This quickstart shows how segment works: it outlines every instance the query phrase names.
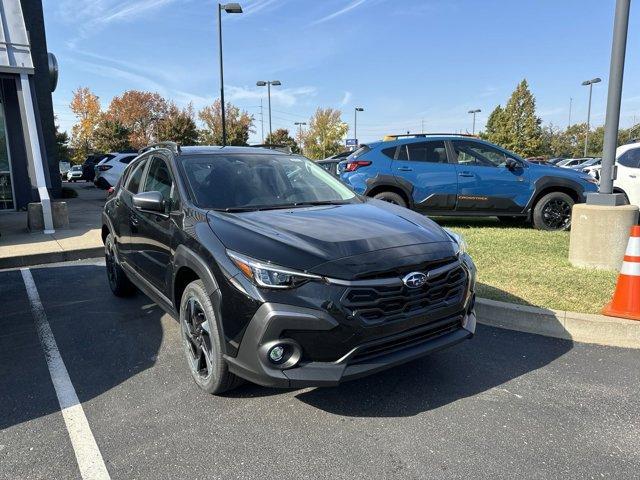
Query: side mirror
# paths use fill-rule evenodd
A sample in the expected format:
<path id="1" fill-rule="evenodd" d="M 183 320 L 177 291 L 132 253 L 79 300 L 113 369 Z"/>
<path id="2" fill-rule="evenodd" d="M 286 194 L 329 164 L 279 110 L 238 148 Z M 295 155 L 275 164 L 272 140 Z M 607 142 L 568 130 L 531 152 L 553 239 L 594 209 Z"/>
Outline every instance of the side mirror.
<path id="1" fill-rule="evenodd" d="M 505 164 L 506 168 L 509 170 L 515 170 L 518 166 L 519 165 L 517 161 L 511 158 L 507 158 Z"/>
<path id="2" fill-rule="evenodd" d="M 138 209 L 143 211 L 147 211 L 160 213 L 164 213 L 164 208 L 165 204 L 163 196 L 160 192 L 156 191 L 149 191 L 136 194 L 133 197 L 133 205 Z"/>

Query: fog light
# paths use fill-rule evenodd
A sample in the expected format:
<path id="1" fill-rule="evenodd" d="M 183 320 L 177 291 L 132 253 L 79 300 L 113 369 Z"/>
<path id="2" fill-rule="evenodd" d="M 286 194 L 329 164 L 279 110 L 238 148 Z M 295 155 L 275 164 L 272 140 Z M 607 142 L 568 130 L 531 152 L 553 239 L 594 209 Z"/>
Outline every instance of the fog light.
<path id="1" fill-rule="evenodd" d="M 285 350 L 283 346 L 277 345 L 272 348 L 269 352 L 269 357 L 272 362 L 277 363 L 281 362 L 284 356 Z"/>

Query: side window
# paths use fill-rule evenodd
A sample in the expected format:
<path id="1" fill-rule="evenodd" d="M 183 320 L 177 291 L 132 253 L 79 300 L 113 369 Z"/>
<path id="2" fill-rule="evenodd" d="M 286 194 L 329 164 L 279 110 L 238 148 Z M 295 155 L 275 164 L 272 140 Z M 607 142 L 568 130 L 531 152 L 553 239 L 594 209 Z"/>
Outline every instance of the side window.
<path id="1" fill-rule="evenodd" d="M 409 160 L 409 158 L 407 150 L 407 145 L 401 145 L 398 147 L 397 160 L 401 160 L 405 161 Z"/>
<path id="2" fill-rule="evenodd" d="M 636 149 L 629 150 L 620 156 L 617 162 L 621 165 L 632 168 L 640 168 L 640 148 L 634 148 Z"/>
<path id="3" fill-rule="evenodd" d="M 444 141 L 431 141 L 429 142 L 423 142 L 411 143 L 406 145 L 409 160 L 414 161 L 434 163 L 448 163 Z"/>
<path id="4" fill-rule="evenodd" d="M 454 141 L 453 145 L 459 164 L 470 166 L 488 166 L 497 167 L 504 166 L 508 157 L 505 153 L 490 146 L 474 142 L 466 141 Z"/>
<path id="5" fill-rule="evenodd" d="M 390 147 L 382 150 L 382 153 L 388 157 L 392 159 L 394 159 L 397 147 Z"/>
<path id="6" fill-rule="evenodd" d="M 127 156 L 122 158 L 119 160 L 121 163 L 128 164 L 132 161 L 138 156 L 134 155 L 130 155 L 132 156 Z"/>
<path id="7" fill-rule="evenodd" d="M 147 163 L 146 159 L 133 166 L 133 170 L 129 173 L 126 182 L 125 189 L 134 194 L 138 193 L 140 188 L 140 184 L 145 167 Z"/>
<path id="8" fill-rule="evenodd" d="M 165 161 L 159 157 L 151 157 L 149 168 L 145 180 L 144 187 L 142 191 L 146 192 L 153 191 L 157 191 L 161 193 L 166 201 L 172 200 L 175 195 L 172 178 L 168 167 Z M 172 202 L 167 202 L 167 207 L 170 211 Z"/>

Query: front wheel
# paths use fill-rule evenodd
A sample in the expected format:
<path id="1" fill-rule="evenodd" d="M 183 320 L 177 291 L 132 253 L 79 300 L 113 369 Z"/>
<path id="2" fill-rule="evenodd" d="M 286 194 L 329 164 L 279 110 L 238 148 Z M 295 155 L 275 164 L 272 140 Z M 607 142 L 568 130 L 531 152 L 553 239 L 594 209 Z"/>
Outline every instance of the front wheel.
<path id="1" fill-rule="evenodd" d="M 562 192 L 552 192 L 545 195 L 536 203 L 533 213 L 533 223 L 535 228 L 540 230 L 555 231 L 561 231 L 570 229 L 572 208 L 575 202 L 570 196 Z"/>
<path id="2" fill-rule="evenodd" d="M 115 252 L 115 245 L 113 236 L 110 232 L 105 240 L 105 259 L 108 281 L 113 294 L 119 297 L 125 297 L 130 295 L 135 291 L 135 287 L 128 278 L 122 268 L 119 264 Z"/>
<path id="3" fill-rule="evenodd" d="M 406 208 L 408 206 L 407 203 L 402 196 L 394 192 L 386 191 L 375 194 L 373 198 L 384 201 L 401 206 Z"/>
<path id="4" fill-rule="evenodd" d="M 180 306 L 180 324 L 183 347 L 191 374 L 200 388 L 209 394 L 219 394 L 237 387 L 242 382 L 240 378 L 230 372 L 222 354 L 222 339 L 216 323 L 216 314 L 210 299 L 201 280 L 196 280 L 187 285 L 182 296 Z"/>

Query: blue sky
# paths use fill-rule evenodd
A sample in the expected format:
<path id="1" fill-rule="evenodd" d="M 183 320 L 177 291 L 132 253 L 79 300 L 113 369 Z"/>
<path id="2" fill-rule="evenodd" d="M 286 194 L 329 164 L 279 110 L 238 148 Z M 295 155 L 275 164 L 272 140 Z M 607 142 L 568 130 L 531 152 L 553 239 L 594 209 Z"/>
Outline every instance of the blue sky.
<path id="1" fill-rule="evenodd" d="M 342 109 L 343 119 L 352 127 L 354 105 L 366 108 L 358 117 L 358 136 L 362 142 L 377 139 L 387 133 L 419 132 L 424 124 L 425 131 L 452 132 L 471 130 L 470 108 L 481 108 L 477 123 L 480 128 L 497 103 L 504 103 L 518 82 L 526 77 L 537 100 L 538 113 L 545 122 L 565 127 L 569 119 L 569 98 L 573 97 L 572 123 L 585 121 L 588 90 L 579 83 L 599 75 L 604 82 L 594 86 L 592 124 L 601 125 L 604 121 L 615 0 L 241 0 L 245 14 L 223 16 L 226 98 L 256 116 L 256 130 L 249 142 L 260 142 L 259 104 L 262 97 L 266 115 L 266 90 L 255 86 L 256 80 L 281 80 L 283 85 L 272 89 L 273 128 L 285 127 L 293 131 L 295 121 L 306 121 L 318 106 Z M 54 96 L 54 107 L 62 128 L 68 130 L 75 120 L 68 107 L 73 89 L 87 85 L 99 96 L 105 109 L 112 97 L 129 88 L 156 91 L 182 105 L 192 102 L 197 109 L 212 101 L 219 93 L 216 2 L 205 0 L 43 0 L 49 50 L 57 55 L 60 65 L 60 81 Z M 625 127 L 640 119 L 640 8 L 632 4 L 627 54 L 621 123 Z"/>

